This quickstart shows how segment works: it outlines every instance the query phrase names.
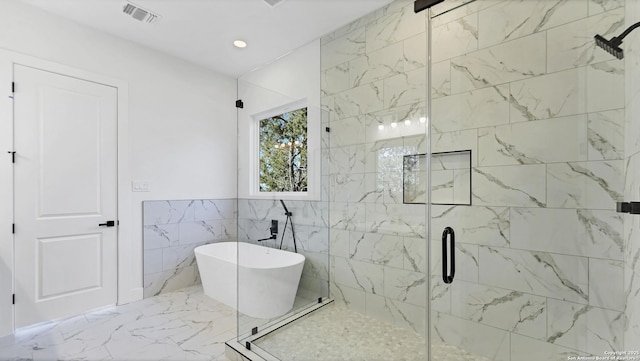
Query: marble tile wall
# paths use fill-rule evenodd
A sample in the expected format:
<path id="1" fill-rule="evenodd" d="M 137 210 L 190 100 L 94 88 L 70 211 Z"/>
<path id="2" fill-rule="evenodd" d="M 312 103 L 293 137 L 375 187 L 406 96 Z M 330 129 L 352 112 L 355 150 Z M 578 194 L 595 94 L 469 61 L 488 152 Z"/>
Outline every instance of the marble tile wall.
<path id="1" fill-rule="evenodd" d="M 329 150 L 330 164 L 323 173 L 330 180 L 329 205 L 331 294 L 333 298 L 362 313 L 424 334 L 426 315 L 426 233 L 425 204 L 403 204 L 403 156 L 413 154 L 426 153 L 425 131 L 427 86 L 426 77 L 426 15 L 413 13 L 413 1 L 395 2 L 322 38 L 321 56 L 323 109 L 330 115 L 327 124 L 332 129 L 325 144 Z"/>
<path id="2" fill-rule="evenodd" d="M 200 280 L 193 249 L 201 245 L 216 242 L 233 241 L 237 239 L 236 233 L 237 199 L 216 199 L 210 200 L 143 201 L 144 283 L 144 298 L 149 297 L 187 287 L 199 284 Z"/>
<path id="3" fill-rule="evenodd" d="M 497 360 L 556 359 L 638 348 L 640 321 L 639 297 L 638 220 L 615 213 L 615 202 L 638 194 L 640 134 L 636 116 L 628 110 L 638 103 L 638 74 L 637 42 L 628 44 L 624 62 L 595 47 L 593 35 L 616 36 L 625 28 L 625 5 L 623 0 L 536 0 L 526 1 L 480 0 L 450 12 L 446 10 L 465 1 L 448 0 L 436 8 L 444 14 L 432 20 L 431 152 L 472 149 L 472 206 L 433 206 L 431 210 L 432 259 L 426 262 L 425 206 L 402 204 L 402 194 L 397 184 L 403 155 L 426 151 L 424 136 L 399 131 L 405 118 L 416 121 L 425 115 L 426 57 L 426 13 L 413 14 L 412 1 L 398 1 L 322 38 L 322 105 L 330 114 L 328 125 L 343 132 L 329 138 L 331 165 L 326 175 L 331 183 L 330 201 L 331 295 L 358 311 L 423 333 L 425 308 L 426 266 L 431 269 L 432 322 L 434 341 L 449 343 Z M 440 282 L 440 232 L 447 225 L 456 229 L 457 278 L 451 286 Z M 637 2 L 627 7 L 639 14 Z M 381 137 L 381 126 L 390 133 Z"/>
<path id="4" fill-rule="evenodd" d="M 296 244 L 298 253 L 303 254 L 306 258 L 302 276 L 298 290 L 298 297 L 313 301 L 320 297 L 327 297 L 329 293 L 328 287 L 329 275 L 329 240 L 328 217 L 328 203 L 320 201 L 298 201 L 288 200 L 284 203 L 292 214 L 291 221 L 295 232 Z M 294 246 L 291 228 L 291 223 L 286 226 L 286 216 L 279 200 L 238 199 L 238 241 L 246 242 L 279 249 L 282 242 L 282 249 L 294 252 Z M 269 230 L 272 220 L 278 220 L 279 231 L 276 240 L 256 241 L 270 236 Z"/>
<path id="5" fill-rule="evenodd" d="M 625 176 L 624 196 L 626 201 L 640 201 L 640 44 L 640 33 L 637 29 L 625 38 L 624 48 L 625 58 L 625 100 L 626 108 L 624 125 L 625 129 Z M 626 319 L 624 341 L 625 350 L 640 350 L 640 215 L 624 215 L 624 238 L 625 250 L 623 259 L 624 275 L 625 313 Z M 625 28 L 640 21 L 640 2 L 632 0 L 625 0 Z"/>
<path id="6" fill-rule="evenodd" d="M 442 272 L 438 251 L 431 255 L 434 340 L 449 343 L 497 360 L 558 359 L 581 355 L 604 356 L 604 352 L 630 349 L 624 342 L 626 300 L 625 281 L 625 219 L 615 211 L 615 203 L 625 197 L 625 64 L 595 46 L 593 36 L 598 33 L 608 38 L 624 31 L 625 10 L 623 1 L 540 0 L 522 1 L 481 0 L 432 20 L 432 152 L 449 151 L 455 146 L 474 149 L 472 207 L 432 206 L 432 250 L 440 250 L 439 230 L 448 225 L 456 229 L 457 280 L 445 286 L 437 275 Z M 484 337 L 491 333 L 496 341 L 484 342 Z"/>

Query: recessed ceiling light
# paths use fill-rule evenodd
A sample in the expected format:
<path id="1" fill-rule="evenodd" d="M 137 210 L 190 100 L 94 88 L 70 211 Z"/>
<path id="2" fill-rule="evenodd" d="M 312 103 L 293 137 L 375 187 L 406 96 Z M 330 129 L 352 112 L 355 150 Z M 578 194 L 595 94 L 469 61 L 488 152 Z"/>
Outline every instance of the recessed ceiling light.
<path id="1" fill-rule="evenodd" d="M 232 43 L 238 48 L 245 48 L 247 45 L 248 44 L 244 41 L 240 40 L 236 40 Z"/>

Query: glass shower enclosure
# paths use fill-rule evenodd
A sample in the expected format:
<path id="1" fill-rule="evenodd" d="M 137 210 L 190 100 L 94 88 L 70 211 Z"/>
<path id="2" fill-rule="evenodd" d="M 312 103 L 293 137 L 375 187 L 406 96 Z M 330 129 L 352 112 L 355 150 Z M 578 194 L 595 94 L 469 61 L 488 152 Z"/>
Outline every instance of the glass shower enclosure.
<path id="1" fill-rule="evenodd" d="M 312 311 L 327 304 L 329 297 L 329 250 L 327 165 L 329 160 L 320 153 L 328 140 L 324 130 L 328 126 L 319 105 L 319 93 L 307 92 L 296 79 L 306 77 L 304 64 L 300 70 L 289 69 L 290 83 L 279 79 L 275 83 L 258 70 L 238 80 L 238 122 L 238 191 L 237 308 L 237 341 L 252 352 L 266 359 L 274 357 L 254 343 L 271 332 Z"/>
<path id="2" fill-rule="evenodd" d="M 446 1 L 430 9 L 429 15 L 431 200 L 430 213 L 431 256 L 430 313 L 430 336 L 432 356 L 443 346 L 454 346 L 490 360 L 565 360 L 585 356 L 637 355 L 640 346 L 637 335 L 637 286 L 638 222 L 635 216 L 616 212 L 616 203 L 637 197 L 637 119 L 625 103 L 625 72 L 637 73 L 637 41 L 627 43 L 634 59 L 620 60 L 595 46 L 594 35 L 610 38 L 625 30 L 625 1 L 499 1 L 479 0 L 470 2 Z M 467 151 L 471 154 L 469 172 L 452 171 L 444 178 L 436 160 L 438 152 Z M 468 205 L 438 204 L 439 195 L 448 184 L 452 193 L 469 182 L 472 186 Z M 639 4 L 627 1 L 627 12 Z"/>
<path id="3" fill-rule="evenodd" d="M 609 40 L 640 19 L 640 1 L 625 0 L 447 0 L 416 14 L 413 1 L 398 0 L 323 37 L 319 42 L 320 89 L 308 106 L 318 115 L 321 196 L 313 200 L 283 200 L 290 211 L 302 245 L 297 249 L 307 257 L 293 309 L 280 317 L 265 319 L 239 316 L 237 341 L 262 350 L 265 360 L 291 359 L 285 348 L 304 348 L 278 336 L 291 325 L 325 350 L 341 350 L 340 359 L 328 351 L 317 359 L 369 360 L 400 344 L 405 347 L 384 360 L 499 360 L 512 361 L 567 360 L 582 357 L 640 358 L 640 216 L 618 212 L 616 203 L 640 200 L 640 127 L 637 119 L 640 89 L 640 31 L 625 38 L 623 60 L 595 46 L 596 33 Z M 299 96 L 253 79 L 239 81 L 239 98 L 245 100 L 245 108 L 239 110 L 239 190 L 251 165 L 244 161 L 251 132 L 243 127 L 255 113 L 300 101 Z M 238 194 L 238 242 L 253 243 L 270 236 L 271 219 L 282 227 L 288 219 L 278 198 L 267 199 Z M 310 316 L 337 306 L 366 318 L 366 324 L 379 331 L 360 334 L 361 340 L 331 338 L 333 344 L 322 344 L 325 335 L 351 329 L 353 319 L 349 313 L 324 329 Z M 272 331 L 269 343 L 254 342 L 256 333 Z M 279 249 L 280 238 L 259 243 Z M 286 236 L 284 248 L 291 251 L 292 239 Z M 249 259 L 241 249 L 237 259 Z M 272 104 L 259 107 L 255 99 Z M 417 339 L 409 345 L 407 334 Z"/>

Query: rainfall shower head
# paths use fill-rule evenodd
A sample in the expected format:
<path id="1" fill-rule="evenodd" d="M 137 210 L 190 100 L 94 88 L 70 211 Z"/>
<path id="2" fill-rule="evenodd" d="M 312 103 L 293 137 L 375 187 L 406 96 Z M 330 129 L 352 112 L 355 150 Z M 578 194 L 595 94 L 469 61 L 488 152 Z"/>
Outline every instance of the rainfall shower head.
<path id="1" fill-rule="evenodd" d="M 603 49 L 614 56 L 619 59 L 623 59 L 624 55 L 623 50 L 618 46 L 623 42 L 614 36 L 611 40 L 608 40 L 603 37 L 599 35 L 595 35 L 596 45 Z"/>
<path id="2" fill-rule="evenodd" d="M 619 46 L 624 38 L 632 31 L 636 28 L 640 26 L 640 22 L 639 22 L 632 25 L 617 37 L 612 37 L 609 41 L 600 35 L 595 35 L 594 38 L 597 46 L 598 46 L 613 55 L 619 59 L 623 59 L 624 55 L 623 50 Z"/>

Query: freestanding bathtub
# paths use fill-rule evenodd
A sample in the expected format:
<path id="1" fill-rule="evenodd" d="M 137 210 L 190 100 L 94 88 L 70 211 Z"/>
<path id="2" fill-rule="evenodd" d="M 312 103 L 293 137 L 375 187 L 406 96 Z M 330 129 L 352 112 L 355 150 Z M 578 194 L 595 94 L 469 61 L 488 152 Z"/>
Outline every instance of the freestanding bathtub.
<path id="1" fill-rule="evenodd" d="M 194 251 L 204 291 L 206 295 L 235 309 L 239 307 L 238 311 L 254 318 L 274 318 L 285 314 L 292 309 L 301 275 L 305 259 L 304 255 L 242 242 L 221 242 L 197 247 Z M 239 266 L 236 261 L 240 259 Z M 241 287 L 236 287 L 237 282 Z"/>

